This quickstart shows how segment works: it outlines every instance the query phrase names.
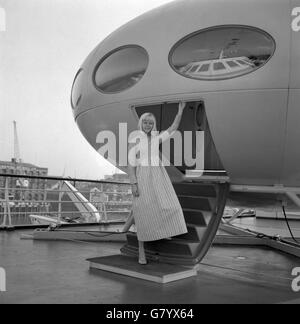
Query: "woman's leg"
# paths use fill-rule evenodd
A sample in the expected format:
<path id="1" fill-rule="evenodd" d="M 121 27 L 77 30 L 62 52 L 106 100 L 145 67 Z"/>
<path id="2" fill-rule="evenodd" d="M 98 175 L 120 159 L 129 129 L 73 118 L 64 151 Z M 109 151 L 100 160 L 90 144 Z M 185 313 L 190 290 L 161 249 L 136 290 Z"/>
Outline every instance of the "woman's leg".
<path id="1" fill-rule="evenodd" d="M 134 223 L 134 220 L 133 213 L 131 210 L 131 213 L 126 222 L 123 229 L 122 228 L 122 232 L 128 232 L 130 228 Z"/>
<path id="2" fill-rule="evenodd" d="M 143 265 L 147 264 L 147 263 L 144 247 L 144 242 L 140 241 L 138 241 L 139 243 L 139 263 Z"/>

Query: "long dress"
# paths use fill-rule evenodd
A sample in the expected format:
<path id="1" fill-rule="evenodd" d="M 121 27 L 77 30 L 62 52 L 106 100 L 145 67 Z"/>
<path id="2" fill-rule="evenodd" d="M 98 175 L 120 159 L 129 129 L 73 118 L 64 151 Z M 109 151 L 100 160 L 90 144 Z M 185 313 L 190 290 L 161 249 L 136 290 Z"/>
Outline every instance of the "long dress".
<path id="1" fill-rule="evenodd" d="M 150 165 L 144 166 L 140 159 L 140 163 L 137 163 L 136 175 L 138 183 L 139 197 L 133 197 L 133 214 L 137 232 L 138 240 L 146 242 L 149 241 L 154 241 L 187 233 L 187 229 L 182 209 L 174 189 L 171 181 L 165 168 L 160 161 L 159 165 Z M 158 135 L 161 142 L 166 140 L 173 134 L 169 134 L 167 130 Z M 143 150 L 149 150 L 148 141 L 147 139 L 147 145 L 143 145 Z M 151 152 L 151 157 L 156 153 Z"/>

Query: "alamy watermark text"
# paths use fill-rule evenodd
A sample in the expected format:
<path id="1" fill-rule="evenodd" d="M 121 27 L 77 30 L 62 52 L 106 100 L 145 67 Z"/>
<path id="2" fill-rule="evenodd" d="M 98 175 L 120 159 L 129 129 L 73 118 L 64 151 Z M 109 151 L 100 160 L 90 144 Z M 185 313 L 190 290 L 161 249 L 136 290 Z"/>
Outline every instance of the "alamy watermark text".
<path id="1" fill-rule="evenodd" d="M 295 292 L 300 292 L 300 267 L 297 267 L 292 270 L 292 276 L 295 277 L 292 282 L 292 290 Z"/>
<path id="2" fill-rule="evenodd" d="M 300 7 L 295 7 L 294 9 L 293 7 L 292 13 L 292 17 L 294 17 L 292 21 L 292 30 L 296 32 L 299 32 L 300 30 Z"/>
<path id="3" fill-rule="evenodd" d="M 0 267 L 0 293 L 2 292 L 6 292 L 6 273 L 5 269 Z"/>
<path id="4" fill-rule="evenodd" d="M 6 30 L 6 12 L 4 8 L 0 7 L 0 32 L 5 32 Z"/>
<path id="5" fill-rule="evenodd" d="M 197 132 L 187 131 L 181 132 L 175 131 L 170 134 L 166 130 L 160 133 L 156 131 L 152 132 L 151 141 L 143 131 L 133 131 L 128 136 L 126 123 L 119 123 L 118 136 L 113 132 L 108 130 L 100 131 L 96 137 L 96 143 L 99 147 L 98 152 L 107 159 L 111 161 L 116 161 L 117 155 L 119 156 L 119 166 L 135 166 L 139 165 L 146 166 L 157 166 L 161 163 L 165 166 L 170 166 L 171 146 L 171 141 L 173 141 L 174 162 L 172 164 L 175 166 L 183 166 L 181 165 L 191 166 L 195 165 L 198 170 L 204 167 L 204 131 L 195 131 Z M 161 155 L 160 152 L 160 143 L 161 145 Z M 117 143 L 119 144 L 117 149 Z"/>

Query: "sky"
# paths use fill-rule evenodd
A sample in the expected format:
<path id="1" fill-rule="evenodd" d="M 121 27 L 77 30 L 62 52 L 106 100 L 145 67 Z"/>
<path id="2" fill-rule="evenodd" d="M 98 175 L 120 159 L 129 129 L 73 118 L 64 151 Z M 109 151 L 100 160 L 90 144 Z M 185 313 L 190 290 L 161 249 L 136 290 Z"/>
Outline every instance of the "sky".
<path id="1" fill-rule="evenodd" d="M 70 95 L 72 83 L 76 73 L 81 64 L 92 50 L 107 36 L 119 27 L 136 17 L 154 8 L 169 2 L 171 0 L 0 0 L 0 19 L 5 13 L 5 32 L 3 28 L 3 18 L 0 25 L 0 161 L 10 161 L 14 154 L 13 119 L 17 122 L 21 158 L 25 162 L 48 168 L 50 175 L 63 176 L 92 179 L 101 179 L 104 175 L 116 172 L 116 168 L 99 155 L 87 142 L 81 134 L 74 120 L 70 104 Z"/>

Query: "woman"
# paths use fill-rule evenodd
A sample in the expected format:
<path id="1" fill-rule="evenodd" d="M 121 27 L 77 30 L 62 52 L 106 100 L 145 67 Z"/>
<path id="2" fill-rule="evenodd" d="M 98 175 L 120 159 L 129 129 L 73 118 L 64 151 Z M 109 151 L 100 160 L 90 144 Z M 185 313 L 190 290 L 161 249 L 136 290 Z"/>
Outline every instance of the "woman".
<path id="1" fill-rule="evenodd" d="M 123 231 L 128 231 L 132 224 L 135 222 L 139 244 L 139 264 L 147 264 L 144 247 L 144 242 L 159 240 L 187 233 L 187 228 L 182 210 L 171 181 L 165 169 L 160 160 L 159 155 L 158 145 L 156 145 L 157 150 L 152 149 L 154 141 L 159 142 L 163 142 L 172 136 L 174 132 L 178 129 L 186 103 L 180 101 L 177 115 L 171 127 L 159 134 L 156 129 L 156 120 L 154 115 L 150 113 L 146 113 L 142 115 L 139 121 L 138 128 L 142 136 L 145 140 L 140 141 L 139 159 L 135 165 L 129 163 L 128 170 L 134 198 L 133 203 L 132 213 L 125 225 Z M 138 154 L 134 150 L 134 157 L 136 158 Z M 159 163 L 155 162 L 159 159 Z"/>

